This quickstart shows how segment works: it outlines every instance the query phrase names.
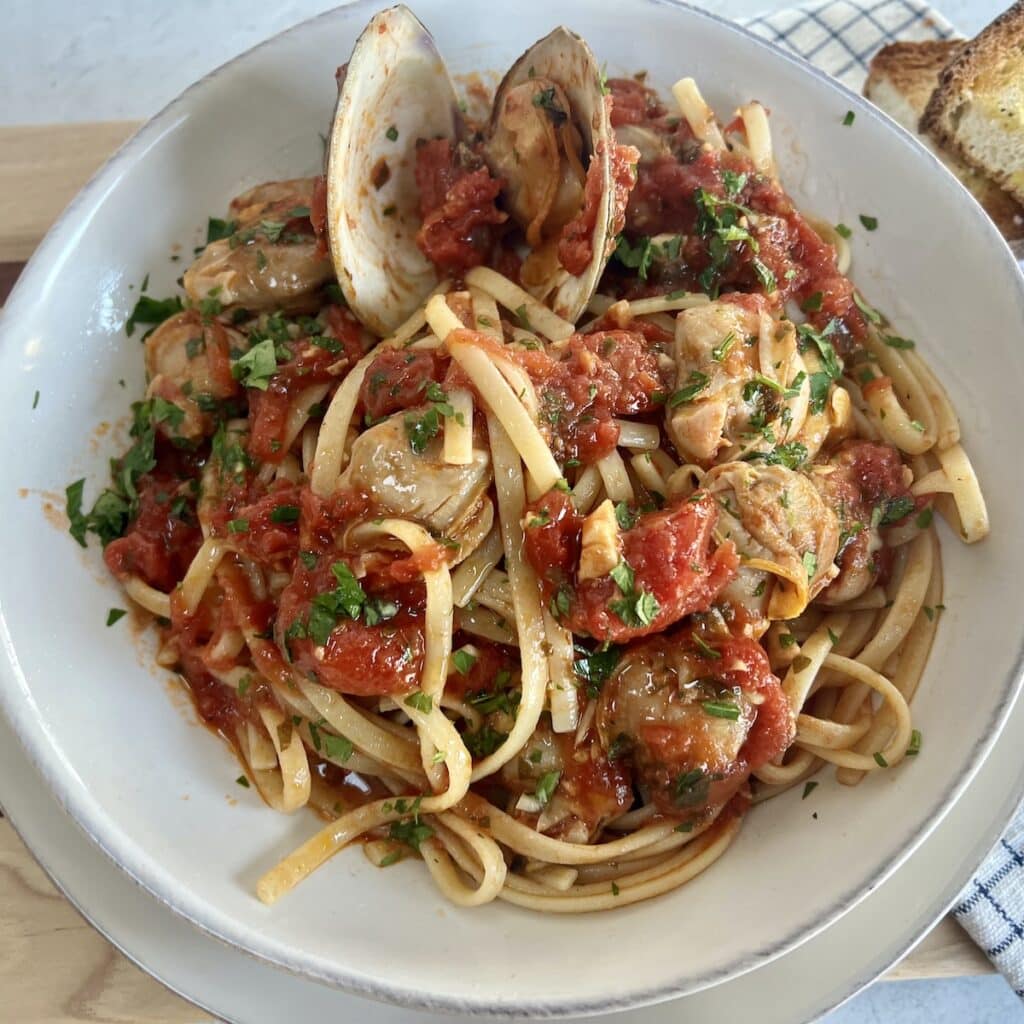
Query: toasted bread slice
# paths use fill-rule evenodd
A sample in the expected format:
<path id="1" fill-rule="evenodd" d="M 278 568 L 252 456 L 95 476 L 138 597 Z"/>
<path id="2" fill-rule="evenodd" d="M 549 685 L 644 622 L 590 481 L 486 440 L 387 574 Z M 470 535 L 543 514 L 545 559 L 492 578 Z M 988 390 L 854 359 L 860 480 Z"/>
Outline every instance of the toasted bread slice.
<path id="1" fill-rule="evenodd" d="M 921 131 L 930 135 L 940 145 L 953 151 L 967 163 L 996 181 L 1019 201 L 1024 203 L 1024 0 L 1019 0 L 962 49 L 944 69 L 921 119 Z"/>
<path id="2" fill-rule="evenodd" d="M 909 131 L 916 134 L 921 117 L 937 85 L 941 72 L 958 54 L 966 44 L 961 40 L 896 42 L 883 47 L 872 59 L 864 89 L 865 96 Z M 919 136 L 933 150 L 973 194 L 1009 241 L 1024 241 L 1024 207 L 993 181 L 976 171 L 950 152 L 937 146 L 929 136 Z"/>
<path id="3" fill-rule="evenodd" d="M 897 41 L 881 48 L 872 58 L 864 91 L 865 95 L 908 130 L 916 134 L 920 119 L 937 84 L 940 73 L 964 45 L 964 40 L 928 40 L 912 42 Z"/>

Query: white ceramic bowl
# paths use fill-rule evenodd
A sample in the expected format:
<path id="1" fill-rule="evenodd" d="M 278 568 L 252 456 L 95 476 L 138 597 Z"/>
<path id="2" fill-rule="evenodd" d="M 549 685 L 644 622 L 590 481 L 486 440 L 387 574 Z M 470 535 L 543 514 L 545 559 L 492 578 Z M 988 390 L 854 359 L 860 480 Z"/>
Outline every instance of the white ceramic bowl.
<path id="1" fill-rule="evenodd" d="M 45 240 L 8 303 L 0 336 L 0 405 L 8 411 L 0 476 L 0 640 L 0 704 L 57 797 L 86 832 L 138 882 L 197 926 L 268 961 L 352 991 L 399 1003 L 468 1012 L 552 1016 L 622 1008 L 698 990 L 762 964 L 814 935 L 849 909 L 909 855 L 957 799 L 992 744 L 1019 687 L 1023 627 L 1017 611 L 1024 560 L 1014 523 L 1024 489 L 1024 462 L 1015 443 L 1024 370 L 1024 286 L 1007 248 L 964 190 L 928 153 L 863 101 L 791 57 L 706 14 L 669 3 L 519 0 L 513 18 L 488 16 L 475 0 L 423 0 L 415 5 L 456 72 L 505 67 L 533 40 L 561 22 L 584 34 L 613 74 L 646 68 L 660 87 L 692 73 L 721 114 L 754 96 L 770 107 L 783 179 L 802 207 L 834 222 L 877 216 L 878 231 L 853 233 L 854 277 L 870 301 L 889 312 L 901 334 L 914 337 L 949 387 L 989 502 L 994 535 L 971 551 L 944 534 L 947 610 L 913 713 L 925 740 L 918 759 L 849 791 L 827 780 L 806 803 L 797 790 L 753 812 L 728 856 L 693 884 L 654 901 L 600 916 L 538 917 L 503 904 L 465 911 L 445 904 L 415 861 L 379 872 L 354 850 L 343 853 L 277 906 L 265 908 L 252 895 L 257 875 L 317 827 L 312 816 L 278 817 L 234 784 L 238 765 L 158 680 L 122 625 L 105 630 L 106 608 L 125 603 L 93 548 L 85 555 L 43 517 L 44 495 L 83 475 L 97 488 L 123 439 L 116 430 L 91 443 L 97 423 L 121 419 L 143 386 L 142 348 L 121 329 L 148 271 L 153 295 L 170 290 L 183 265 L 170 260 L 172 242 L 187 255 L 231 195 L 260 180 L 315 172 L 333 103 L 333 74 L 377 4 L 358 3 L 324 15 L 257 48 L 196 84 L 140 131 L 95 178 Z M 858 115 L 852 128 L 841 123 L 848 108 Z"/>

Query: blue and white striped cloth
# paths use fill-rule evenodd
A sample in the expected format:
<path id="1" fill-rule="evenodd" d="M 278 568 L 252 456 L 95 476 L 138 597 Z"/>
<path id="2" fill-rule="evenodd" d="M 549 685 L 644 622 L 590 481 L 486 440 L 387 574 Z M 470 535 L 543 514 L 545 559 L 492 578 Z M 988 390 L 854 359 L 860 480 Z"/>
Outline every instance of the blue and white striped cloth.
<path id="1" fill-rule="evenodd" d="M 744 24 L 752 31 L 808 60 L 853 90 L 860 92 L 865 80 L 870 59 L 881 46 L 898 39 L 906 41 L 946 39 L 957 35 L 951 23 L 919 0 L 870 0 L 860 3 L 843 0 L 826 1 L 783 10 L 750 19 Z"/>
<path id="2" fill-rule="evenodd" d="M 1005 833 L 963 892 L 953 910 L 955 916 L 995 966 L 1007 979 L 1019 997 L 1024 998 L 1024 813 L 1019 811 Z"/>
<path id="3" fill-rule="evenodd" d="M 804 57 L 855 91 L 862 90 L 871 56 L 883 45 L 894 40 L 949 39 L 958 33 L 941 15 L 917 0 L 867 0 L 858 4 L 843 0 L 826 1 L 753 18 L 745 24 L 754 32 Z M 960 896 L 952 913 L 1006 979 L 1019 997 L 1024 998 L 1024 812 L 1022 808 Z"/>

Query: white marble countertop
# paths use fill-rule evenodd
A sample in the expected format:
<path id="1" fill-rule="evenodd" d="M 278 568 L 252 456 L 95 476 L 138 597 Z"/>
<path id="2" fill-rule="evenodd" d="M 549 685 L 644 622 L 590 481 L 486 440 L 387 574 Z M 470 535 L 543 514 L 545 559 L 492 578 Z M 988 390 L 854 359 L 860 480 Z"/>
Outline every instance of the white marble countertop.
<path id="1" fill-rule="evenodd" d="M 338 4 L 336 0 L 280 0 L 276 3 L 235 0 L 18 0 L 0 5 L 7 43 L 0 67 L 0 125 L 148 118 L 193 81 L 230 58 L 279 31 Z M 933 6 L 966 35 L 974 34 L 1008 5 L 1008 0 L 933 0 Z M 704 0 L 701 6 L 738 19 L 793 5 L 793 0 Z"/>

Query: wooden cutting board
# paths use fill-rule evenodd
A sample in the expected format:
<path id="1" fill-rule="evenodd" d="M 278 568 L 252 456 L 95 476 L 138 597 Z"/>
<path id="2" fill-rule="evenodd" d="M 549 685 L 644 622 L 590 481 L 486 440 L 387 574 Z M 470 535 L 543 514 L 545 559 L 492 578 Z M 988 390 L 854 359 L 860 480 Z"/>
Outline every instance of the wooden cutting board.
<path id="1" fill-rule="evenodd" d="M 93 930 L 53 887 L 5 820 L 0 825 L 0 1018 L 25 1024 L 84 1022 L 111 1024 L 178 1024 L 211 1020 L 134 966 Z M 24 262 L 64 207 L 106 158 L 136 127 L 130 122 L 0 127 L 0 303 L 5 299 Z M 891 970 L 887 979 L 945 978 L 991 972 L 992 966 L 951 917 L 942 921 L 904 961 Z"/>

